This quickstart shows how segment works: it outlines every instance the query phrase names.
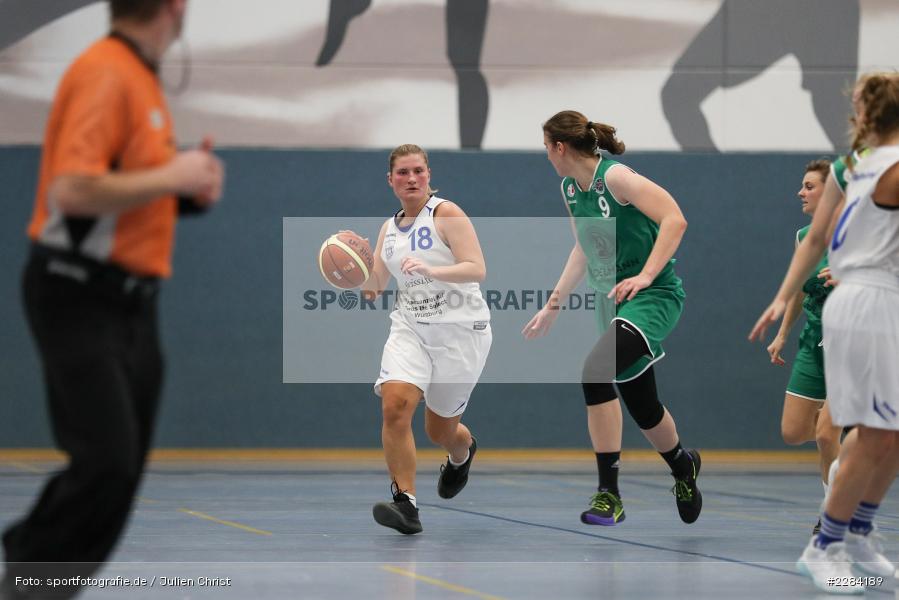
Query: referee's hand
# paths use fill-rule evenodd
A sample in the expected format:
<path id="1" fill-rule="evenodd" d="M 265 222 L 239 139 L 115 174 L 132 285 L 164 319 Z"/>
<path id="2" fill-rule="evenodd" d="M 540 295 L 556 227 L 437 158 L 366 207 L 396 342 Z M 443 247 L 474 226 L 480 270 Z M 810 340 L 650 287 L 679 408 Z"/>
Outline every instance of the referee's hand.
<path id="1" fill-rule="evenodd" d="M 168 165 L 174 191 L 178 195 L 191 197 L 200 207 L 207 207 L 218 201 L 221 197 L 224 179 L 224 165 L 212 152 L 212 139 L 206 137 L 198 148 L 179 152 L 175 156 Z"/>

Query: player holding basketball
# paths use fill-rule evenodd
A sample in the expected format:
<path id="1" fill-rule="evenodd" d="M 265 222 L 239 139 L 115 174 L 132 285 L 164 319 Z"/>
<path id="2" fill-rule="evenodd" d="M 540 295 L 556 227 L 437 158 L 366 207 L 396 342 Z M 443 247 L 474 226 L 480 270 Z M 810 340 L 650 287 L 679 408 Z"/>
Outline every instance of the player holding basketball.
<path id="1" fill-rule="evenodd" d="M 544 142 L 549 160 L 562 179 L 562 195 L 575 231 L 575 244 L 552 295 L 555 301 L 547 304 L 532 318 L 522 333 L 529 339 L 547 334 L 558 315 L 559 302 L 574 290 L 586 273 L 589 286 L 615 302 L 609 307 L 597 301 L 597 317 L 601 336 L 584 363 L 582 385 L 587 407 L 588 427 L 599 471 L 599 486 L 581 520 L 586 524 L 614 525 L 625 518 L 618 482 L 622 432 L 621 397 L 642 432 L 670 467 L 675 480 L 673 490 L 680 518 L 687 523 L 695 522 L 701 512 L 702 498 L 696 482 L 701 463 L 698 451 L 682 448 L 672 416 L 659 401 L 652 365 L 664 355 L 661 343 L 678 323 L 685 297 L 681 280 L 675 275 L 672 258 L 688 225 L 677 204 L 667 191 L 623 165 L 600 154 L 601 149 L 617 155 L 624 152 L 624 144 L 616 138 L 613 126 L 591 122 L 578 111 L 561 111 L 543 124 Z"/>
<path id="2" fill-rule="evenodd" d="M 484 259 L 473 225 L 458 205 L 437 197 L 430 186 L 431 172 L 425 150 L 412 144 L 397 147 L 390 155 L 387 180 L 402 207 L 381 229 L 376 246 L 374 270 L 362 290 L 375 294 L 383 292 L 392 276 L 397 280 L 398 294 L 388 339 L 383 350 L 380 373 L 373 389 L 382 399 L 383 420 L 382 440 L 392 485 L 393 501 L 375 504 L 372 514 L 378 523 L 409 535 L 422 531 L 415 496 L 416 452 L 411 423 L 419 401 L 425 400 L 425 429 L 431 441 L 447 450 L 449 457 L 439 476 L 438 495 L 451 499 L 464 488 L 477 447 L 469 429 L 459 422 L 483 368 L 492 342 L 489 311 L 481 295 L 479 284 L 487 274 Z"/>
<path id="3" fill-rule="evenodd" d="M 828 485 L 828 469 L 839 453 L 841 428 L 833 426 L 827 409 L 821 324 L 821 313 L 826 298 L 833 288 L 830 281 L 820 274 L 828 274 L 826 256 L 788 304 L 779 331 L 767 349 L 773 364 L 785 365 L 781 353 L 796 320 L 802 311 L 806 315 L 806 323 L 800 335 L 799 346 L 785 394 L 782 418 L 782 435 L 785 443 L 797 445 L 813 440 L 817 442 L 822 479 L 826 493 Z M 802 212 L 808 215 L 814 215 L 824 189 L 832 164 L 827 160 L 816 160 L 807 164 L 798 196 L 802 202 Z M 805 226 L 796 232 L 796 246 L 806 235 L 810 226 Z M 816 532 L 820 527 L 820 521 L 815 527 Z"/>
<path id="4" fill-rule="evenodd" d="M 899 78 L 894 73 L 866 76 L 857 93 L 853 151 L 866 146 L 872 149 L 850 171 L 845 204 L 830 241 L 829 262 L 835 278 L 841 281 L 824 306 L 825 372 L 833 423 L 840 426 L 856 426 L 856 439 L 842 448 L 839 468 L 833 481 L 822 518 L 821 532 L 813 536 L 797 563 L 799 570 L 810 577 L 817 587 L 832 593 L 862 593 L 865 587 L 853 576 L 850 561 L 868 573 L 889 577 L 894 567 L 883 555 L 879 540 L 873 530 L 872 519 L 896 475 L 899 462 L 899 374 L 894 363 L 899 351 L 899 214 Z M 749 339 L 756 339 L 783 314 L 786 303 L 822 255 L 827 244 L 828 226 L 841 198 L 835 184 L 830 178 L 809 232 L 796 251 L 780 291 L 752 329 Z"/>

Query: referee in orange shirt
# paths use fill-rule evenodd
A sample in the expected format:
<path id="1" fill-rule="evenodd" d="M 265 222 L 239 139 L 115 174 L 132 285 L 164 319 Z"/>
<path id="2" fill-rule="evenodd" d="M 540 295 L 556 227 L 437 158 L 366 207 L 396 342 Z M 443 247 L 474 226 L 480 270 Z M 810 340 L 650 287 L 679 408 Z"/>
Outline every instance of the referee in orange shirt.
<path id="1" fill-rule="evenodd" d="M 163 362 L 158 338 L 156 310 L 159 280 L 170 275 L 175 224 L 179 213 L 204 211 L 220 199 L 224 166 L 211 152 L 208 140 L 198 149 L 179 152 L 175 146 L 172 121 L 158 78 L 159 60 L 181 32 L 187 0 L 110 0 L 111 33 L 85 50 L 67 70 L 57 90 L 47 126 L 34 211 L 27 231 L 33 245 L 23 276 L 24 308 L 42 363 L 53 434 L 58 445 L 70 458 L 66 468 L 50 478 L 29 514 L 6 530 L 2 537 L 7 567 L 0 598 L 72 597 L 80 590 L 76 585 L 53 591 L 20 583 L 16 576 L 84 577 L 96 572 L 112 551 L 125 526 L 150 447 L 163 379 Z"/>

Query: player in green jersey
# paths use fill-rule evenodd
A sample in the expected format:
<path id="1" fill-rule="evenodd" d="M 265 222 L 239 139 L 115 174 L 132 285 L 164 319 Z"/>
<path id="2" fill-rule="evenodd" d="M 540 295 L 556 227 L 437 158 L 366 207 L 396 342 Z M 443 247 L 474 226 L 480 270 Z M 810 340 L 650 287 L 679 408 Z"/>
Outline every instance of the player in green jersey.
<path id="1" fill-rule="evenodd" d="M 588 285 L 611 303 L 596 302 L 600 338 L 584 362 L 582 385 L 587 407 L 588 427 L 599 470 L 599 486 L 581 520 L 587 524 L 614 525 L 625 517 L 617 480 L 622 438 L 621 399 L 645 436 L 670 467 L 675 480 L 674 493 L 680 518 L 690 524 L 699 517 L 703 499 L 696 484 L 701 462 L 698 451 L 682 448 L 673 418 L 658 399 L 653 364 L 665 355 L 661 344 L 675 326 L 681 313 L 685 296 L 681 281 L 674 272 L 673 257 L 687 224 L 676 202 L 666 190 L 625 166 L 601 154 L 600 150 L 621 155 L 625 145 L 615 137 L 615 127 L 590 121 L 577 111 L 562 111 L 542 125 L 548 158 L 562 179 L 562 193 L 575 233 L 575 244 L 549 302 L 529 322 L 522 333 L 529 339 L 545 335 L 556 320 L 561 299 L 566 298 L 587 274 Z"/>
<path id="2" fill-rule="evenodd" d="M 833 426 L 826 403 L 821 315 L 825 299 L 832 289 L 832 283 L 828 278 L 827 258 L 825 256 L 811 275 L 789 303 L 777 334 L 767 349 L 773 365 L 784 365 L 785 361 L 781 354 L 794 324 L 802 311 L 806 316 L 806 322 L 799 339 L 799 346 L 785 394 L 781 426 L 783 439 L 787 444 L 798 445 L 814 440 L 818 446 L 820 466 L 825 493 L 828 488 L 828 470 L 839 453 L 841 428 Z M 830 161 L 821 159 L 807 163 L 799 195 L 803 213 L 810 216 L 814 214 L 822 195 L 831 166 Z M 808 232 L 810 226 L 805 226 L 796 233 L 797 247 Z M 819 521 L 814 530 L 821 526 Z"/>
<path id="3" fill-rule="evenodd" d="M 816 431 L 816 440 L 818 444 L 826 499 L 840 463 L 839 452 L 851 452 L 856 442 L 857 432 L 852 428 L 835 449 L 836 458 L 829 461 L 829 467 L 824 466 L 828 461 L 828 451 L 826 447 L 835 444 L 828 438 L 840 430 L 833 427 L 829 404 L 826 400 L 817 416 Z M 842 212 L 848 180 L 849 162 L 856 163 L 869 153 L 867 148 L 852 152 L 851 157 L 840 155 L 830 165 L 823 189 L 816 204 L 826 203 L 835 205 L 834 216 L 828 228 L 828 239 L 832 236 L 838 217 Z M 855 83 L 852 93 L 853 117 L 851 121 L 855 123 L 860 105 L 860 91 L 871 74 L 864 74 Z M 831 289 L 837 282 L 832 280 L 829 266 L 822 267 L 819 263 L 819 277 L 824 280 L 826 286 Z M 810 230 L 810 226 L 803 230 L 802 236 L 797 236 L 797 242 L 801 242 Z M 820 519 L 813 529 L 815 534 L 820 531 L 821 524 Z M 797 364 L 801 357 L 797 354 Z M 820 324 L 820 311 L 818 320 Z M 785 314 L 784 320 L 789 316 Z"/>

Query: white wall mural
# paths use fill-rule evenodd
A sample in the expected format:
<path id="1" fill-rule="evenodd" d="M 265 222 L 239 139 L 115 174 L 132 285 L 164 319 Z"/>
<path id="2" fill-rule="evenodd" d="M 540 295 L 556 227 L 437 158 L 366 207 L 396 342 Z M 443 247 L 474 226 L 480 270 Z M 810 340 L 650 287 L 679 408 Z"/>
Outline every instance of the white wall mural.
<path id="1" fill-rule="evenodd" d="M 410 140 L 431 148 L 540 149 L 540 124 L 560 108 L 576 108 L 594 119 L 615 125 L 629 149 L 751 151 L 774 150 L 830 151 L 843 146 L 849 105 L 843 91 L 859 71 L 899 67 L 899 2 L 884 0 L 260 0 L 251 5 L 240 0 L 191 0 L 185 36 L 191 53 L 175 45 L 168 57 L 163 78 L 174 87 L 190 62 L 189 87 L 170 99 L 182 142 L 191 142 L 211 131 L 220 144 L 238 146 L 382 148 Z M 39 143 L 55 84 L 70 60 L 108 28 L 106 3 L 87 0 L 0 0 L 0 144 Z"/>

